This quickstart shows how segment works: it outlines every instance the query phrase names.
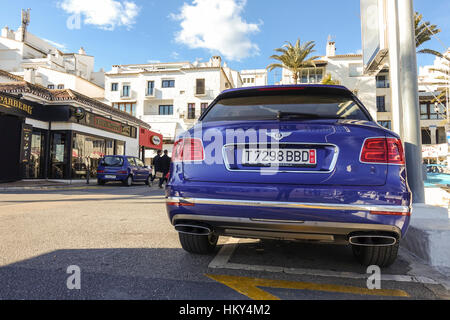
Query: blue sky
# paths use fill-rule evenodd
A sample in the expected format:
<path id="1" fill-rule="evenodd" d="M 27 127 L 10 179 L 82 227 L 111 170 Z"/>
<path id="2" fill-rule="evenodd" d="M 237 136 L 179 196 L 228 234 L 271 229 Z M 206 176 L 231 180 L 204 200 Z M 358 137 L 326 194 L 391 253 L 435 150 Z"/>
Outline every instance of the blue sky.
<path id="1" fill-rule="evenodd" d="M 331 35 L 336 42 L 338 54 L 357 53 L 361 48 L 360 13 L 359 0 L 324 0 L 320 1 L 300 0 L 280 0 L 276 1 L 260 0 L 130 0 L 0 0 L 0 26 L 8 26 L 16 30 L 20 23 L 20 8 L 32 8 L 30 32 L 61 45 L 65 52 L 75 52 L 83 45 L 88 54 L 96 56 L 96 69 L 110 70 L 112 65 L 155 62 L 208 60 L 212 54 L 221 54 L 230 67 L 238 70 L 264 68 L 272 61 L 268 57 L 273 54 L 273 49 L 282 46 L 285 41 L 295 42 L 298 37 L 303 41 L 315 40 L 317 55 L 324 55 L 327 37 Z M 450 0 L 433 0 L 431 5 L 429 0 L 414 0 L 415 9 L 423 14 L 425 19 L 439 25 L 442 31 L 438 38 L 446 45 L 450 47 Z M 431 64 L 434 60 L 432 56 L 418 55 L 419 65 Z M 425 46 L 443 52 L 443 46 L 438 40 L 432 40 Z M 268 77 L 271 84 L 277 75 L 273 73 Z M 77 21 L 81 22 L 78 29 Z"/>

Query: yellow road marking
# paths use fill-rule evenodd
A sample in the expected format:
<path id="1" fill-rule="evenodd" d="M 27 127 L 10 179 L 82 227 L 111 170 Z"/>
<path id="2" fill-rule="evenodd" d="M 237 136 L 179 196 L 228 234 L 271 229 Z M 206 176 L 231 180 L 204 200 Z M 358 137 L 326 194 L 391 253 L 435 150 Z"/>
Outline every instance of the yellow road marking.
<path id="1" fill-rule="evenodd" d="M 242 294 L 254 300 L 279 300 L 281 299 L 259 288 L 262 287 L 284 289 L 306 290 L 353 294 L 379 296 L 404 297 L 410 297 L 409 294 L 402 290 L 380 289 L 382 290 L 372 290 L 365 288 L 327 284 L 323 284 L 302 282 L 280 280 L 276 280 L 253 278 L 222 275 L 207 275 L 206 276 L 229 287 Z"/>

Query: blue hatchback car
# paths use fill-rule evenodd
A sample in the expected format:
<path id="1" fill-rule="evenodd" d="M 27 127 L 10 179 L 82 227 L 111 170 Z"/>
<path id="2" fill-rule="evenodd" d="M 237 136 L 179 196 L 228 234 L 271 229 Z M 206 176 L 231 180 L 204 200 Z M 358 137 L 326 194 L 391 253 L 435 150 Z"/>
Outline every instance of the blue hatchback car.
<path id="1" fill-rule="evenodd" d="M 152 169 L 144 164 L 139 158 L 127 156 L 106 156 L 100 161 L 97 172 L 97 176 L 98 184 L 103 185 L 107 182 L 116 181 L 120 181 L 127 186 L 131 186 L 133 182 L 144 182 L 148 185 L 150 184 L 151 180 Z"/>
<path id="2" fill-rule="evenodd" d="M 180 136 L 174 147 L 170 177 L 166 192 L 168 217 L 179 235 L 182 248 L 191 253 L 211 253 L 216 246 L 219 236 L 228 236 L 261 239 L 295 240 L 350 245 L 357 260 L 364 265 L 388 266 L 395 261 L 400 243 L 409 227 L 411 209 L 411 193 L 407 183 L 404 152 L 399 136 L 377 124 L 357 97 L 345 87 L 320 85 L 296 85 L 292 86 L 272 86 L 232 89 L 221 93 L 203 114 L 195 126 Z"/>

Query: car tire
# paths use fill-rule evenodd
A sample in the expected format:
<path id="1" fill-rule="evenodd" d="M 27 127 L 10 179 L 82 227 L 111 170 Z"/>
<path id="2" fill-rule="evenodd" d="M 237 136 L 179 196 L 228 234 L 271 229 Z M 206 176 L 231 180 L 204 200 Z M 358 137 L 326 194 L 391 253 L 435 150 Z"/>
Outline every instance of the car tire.
<path id="1" fill-rule="evenodd" d="M 106 184 L 106 181 L 104 180 L 98 179 L 97 181 L 98 185 L 101 185 L 102 186 Z"/>
<path id="2" fill-rule="evenodd" d="M 151 176 L 151 175 L 147 177 L 149 178 L 147 178 L 145 183 L 147 184 L 145 185 L 152 186 L 152 183 Z"/>
<path id="3" fill-rule="evenodd" d="M 179 238 L 182 248 L 186 251 L 190 253 L 199 254 L 208 254 L 213 253 L 215 249 L 219 238 L 218 236 L 213 234 L 209 235 L 195 235 L 189 234 L 179 233 Z"/>
<path id="4" fill-rule="evenodd" d="M 398 253 L 399 245 L 399 241 L 395 245 L 389 246 L 357 246 L 353 245 L 352 248 L 353 253 L 356 259 L 364 266 L 376 265 L 382 268 L 388 267 L 394 263 L 397 257 Z"/>
<path id="5" fill-rule="evenodd" d="M 131 187 L 133 182 L 133 179 L 131 175 L 129 175 L 123 182 L 124 185 L 128 187 Z"/>

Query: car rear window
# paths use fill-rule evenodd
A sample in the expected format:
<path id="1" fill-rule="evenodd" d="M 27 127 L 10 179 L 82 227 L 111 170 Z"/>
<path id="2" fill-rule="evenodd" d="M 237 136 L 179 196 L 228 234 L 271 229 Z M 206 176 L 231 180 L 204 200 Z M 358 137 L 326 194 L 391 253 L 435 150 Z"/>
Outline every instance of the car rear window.
<path id="1" fill-rule="evenodd" d="M 246 97 L 228 98 L 219 100 L 202 119 L 203 122 L 220 121 L 253 120 L 269 120 L 284 119 L 288 120 L 299 119 L 315 119 L 319 118 L 326 119 L 370 120 L 366 112 L 363 111 L 359 104 L 350 97 L 346 96 L 332 95 L 281 95 L 275 95 Z"/>
<path id="2" fill-rule="evenodd" d="M 104 158 L 103 163 L 105 166 L 116 167 L 120 167 L 123 165 L 124 161 L 122 157 L 118 157 L 110 156 Z"/>

